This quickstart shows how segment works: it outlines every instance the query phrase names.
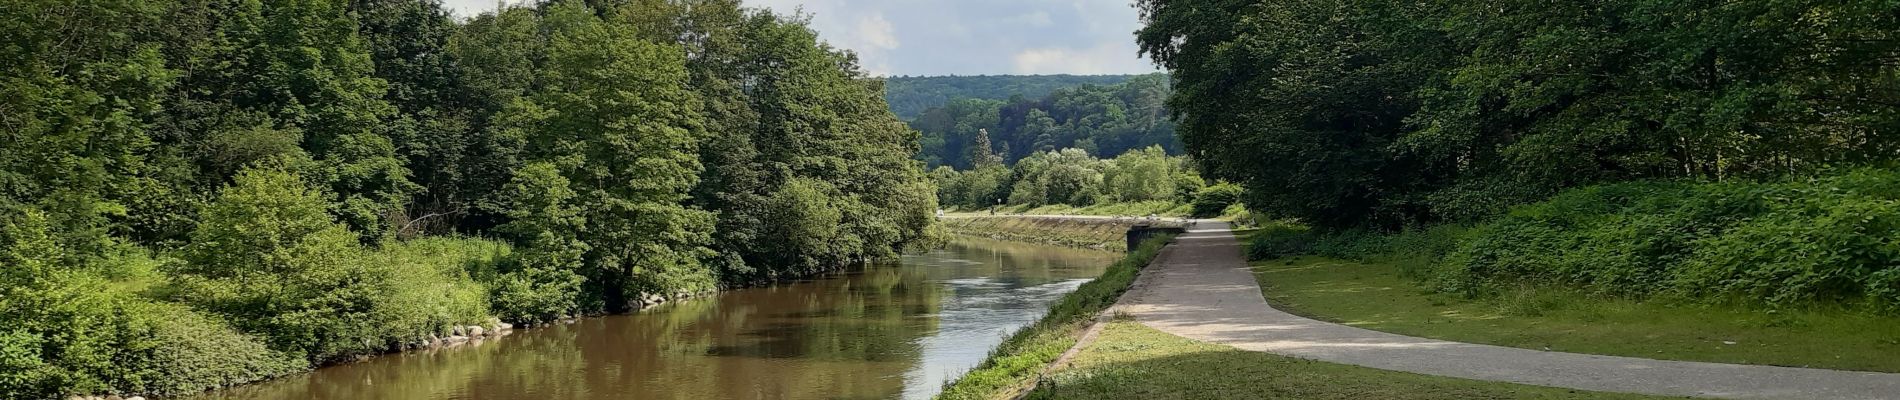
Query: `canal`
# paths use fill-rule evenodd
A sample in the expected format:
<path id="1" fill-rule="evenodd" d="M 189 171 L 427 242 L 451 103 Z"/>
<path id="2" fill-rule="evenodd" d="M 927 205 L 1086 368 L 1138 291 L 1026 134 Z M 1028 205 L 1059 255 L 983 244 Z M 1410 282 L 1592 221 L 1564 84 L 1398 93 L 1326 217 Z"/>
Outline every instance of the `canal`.
<path id="1" fill-rule="evenodd" d="M 827 278 L 725 292 L 715 296 L 654 308 L 637 314 L 586 319 L 570 324 L 522 330 L 505 337 L 453 347 L 392 355 L 204 395 L 202 399 L 924 399 L 934 395 L 944 383 L 977 364 L 1011 332 L 1040 318 L 1050 303 L 1100 273 L 1119 253 L 958 237 L 946 249 L 906 256 L 897 262 Z"/>

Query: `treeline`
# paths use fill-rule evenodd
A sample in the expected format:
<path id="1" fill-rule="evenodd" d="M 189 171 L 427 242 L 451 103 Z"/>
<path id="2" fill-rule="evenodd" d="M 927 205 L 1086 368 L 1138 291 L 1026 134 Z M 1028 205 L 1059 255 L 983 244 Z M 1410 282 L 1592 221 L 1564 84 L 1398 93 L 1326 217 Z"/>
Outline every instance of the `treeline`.
<path id="1" fill-rule="evenodd" d="M 513 6 L 457 22 L 435 0 L 24 0 L 0 8 L 0 142 L 0 398 L 46 398 L 72 394 L 182 394 L 262 379 L 328 363 L 424 344 L 459 326 L 623 311 L 716 289 L 832 271 L 854 262 L 893 255 L 926 239 L 936 201 L 914 153 L 917 135 L 886 110 L 880 82 L 858 69 L 854 55 L 822 44 L 802 20 L 741 6 L 737 0 L 553 1 Z"/>
<path id="2" fill-rule="evenodd" d="M 1167 204 L 1192 204 L 1192 213 L 1199 216 L 1219 215 L 1239 200 L 1240 187 L 1230 184 L 1208 185 L 1185 157 L 1167 155 L 1158 145 L 1124 153 L 1111 159 L 1098 159 L 1084 150 L 1074 148 L 1034 153 L 1012 165 L 1004 164 L 999 154 L 977 155 L 977 168 L 960 171 L 947 166 L 939 166 L 929 173 L 938 186 L 938 196 L 943 205 L 975 210 L 1000 205 L 1036 207 L 1050 205 L 1064 205 L 1082 207 L 1114 203 L 1160 202 Z"/>
<path id="3" fill-rule="evenodd" d="M 1531 1 L 1284 1 L 1144 0 L 1139 3 L 1147 25 L 1137 33 L 1142 51 L 1171 71 L 1177 92 L 1169 103 L 1191 155 L 1204 162 L 1211 177 L 1238 182 L 1252 189 L 1249 207 L 1327 227 L 1391 227 L 1436 221 L 1477 219 L 1581 185 L 1644 179 L 1689 178 L 1708 180 L 1767 177 L 1891 161 L 1900 143 L 1899 5 L 1878 1 L 1719 2 L 1629 0 L 1559 3 Z"/>
<path id="4" fill-rule="evenodd" d="M 998 75 L 994 76 L 899 76 L 886 78 L 886 100 L 893 112 L 901 119 L 911 120 L 929 109 L 944 106 L 952 100 L 963 99 L 1005 100 L 1017 96 L 1036 98 L 1044 97 L 1058 89 L 1086 85 L 1115 85 L 1134 77 L 1134 75 Z"/>
<path id="5" fill-rule="evenodd" d="M 994 146 L 987 150 L 1002 156 L 1005 162 L 1013 163 L 1033 154 L 1071 148 L 1081 149 L 1093 154 L 1121 154 L 1128 151 L 1159 145 L 1170 154 L 1180 154 L 1181 148 L 1174 131 L 1175 127 L 1164 104 L 1171 92 L 1167 76 L 1159 74 L 1132 77 L 1121 83 L 1107 86 L 1085 85 L 1058 89 L 1046 96 L 1034 98 L 1014 96 L 1006 100 L 956 99 L 941 107 L 929 109 L 910 122 L 911 127 L 922 132 L 922 148 L 916 157 L 932 166 L 945 165 L 960 169 L 974 169 L 977 160 L 972 158 L 979 140 L 987 140 Z"/>
<path id="6" fill-rule="evenodd" d="M 1589 2 L 1481 1 L 1279 1 L 1144 0 L 1140 3 L 1147 26 L 1137 34 L 1143 51 L 1170 69 L 1177 91 L 1169 101 L 1187 149 L 1211 177 L 1246 185 L 1248 208 L 1319 228 L 1266 230 L 1251 247 L 1259 259 L 1303 253 L 1390 260 L 1447 292 L 1486 297 L 1547 286 L 1599 296 L 1729 303 L 1768 308 L 1805 307 L 1900 313 L 1900 252 L 1895 252 L 1900 178 L 1892 168 L 1900 142 L 1900 4 L 1878 1 L 1723 2 L 1624 0 Z"/>
<path id="7" fill-rule="evenodd" d="M 1009 164 L 1041 152 L 1078 148 L 1090 154 L 1120 154 L 1159 145 L 1170 154 L 1180 154 L 1180 140 L 1174 139 L 1174 124 L 1165 105 L 1170 94 L 1169 79 L 1161 74 L 1149 74 L 1111 85 L 1081 85 L 1059 89 L 1040 99 L 1017 97 L 1005 100 L 959 99 L 924 112 L 909 124 L 923 134 L 918 158 L 932 165 L 949 165 L 955 169 L 973 169 L 978 163 L 970 154 L 993 151 Z M 988 140 L 993 147 L 978 151 L 978 140 Z"/>

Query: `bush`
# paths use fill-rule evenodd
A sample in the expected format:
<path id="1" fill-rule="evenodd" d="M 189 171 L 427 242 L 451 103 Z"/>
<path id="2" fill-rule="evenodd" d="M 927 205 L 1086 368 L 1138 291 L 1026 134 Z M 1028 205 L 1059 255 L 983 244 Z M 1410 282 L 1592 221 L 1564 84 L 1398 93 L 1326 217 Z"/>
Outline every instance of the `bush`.
<path id="1" fill-rule="evenodd" d="M 576 313 L 579 307 L 577 296 L 585 279 L 569 270 L 538 268 L 525 268 L 506 273 L 489 282 L 490 288 L 489 299 L 491 307 L 498 317 L 504 320 L 525 325 L 543 324 Z"/>
<path id="2" fill-rule="evenodd" d="M 370 263 L 387 268 L 385 289 L 374 301 L 377 306 L 375 320 L 381 321 L 388 329 L 379 334 L 382 342 L 392 345 L 417 342 L 434 333 L 446 332 L 450 326 L 465 326 L 490 320 L 488 288 L 473 279 L 470 271 L 493 269 L 487 265 L 503 262 L 511 252 L 506 244 L 488 240 L 461 238 L 435 237 L 390 244 L 368 255 Z"/>
<path id="3" fill-rule="evenodd" d="M 241 333 L 222 321 L 175 304 L 161 303 L 108 289 L 104 281 L 77 277 L 33 294 L 39 299 L 7 303 L 0 327 L 0 398 L 52 398 L 64 395 L 110 393 L 152 395 L 181 395 L 267 379 L 303 370 L 307 363 L 271 349 L 255 338 Z"/>
<path id="4" fill-rule="evenodd" d="M 271 349 L 257 338 L 240 332 L 224 321 L 174 304 L 150 303 L 137 313 L 150 327 L 149 336 L 143 344 L 128 345 L 125 349 L 137 352 L 126 364 L 141 372 L 125 379 L 121 388 L 129 393 L 165 396 L 179 396 L 268 379 L 302 371 L 308 368 L 308 364 L 302 360 Z"/>
<path id="5" fill-rule="evenodd" d="M 1442 288 L 1478 295 L 1524 284 L 1568 286 L 1600 294 L 1634 297 L 1665 296 L 1749 303 L 1777 307 L 1820 303 L 1862 305 L 1889 312 L 1900 311 L 1900 238 L 1900 172 L 1870 168 L 1821 178 L 1763 183 L 1636 182 L 1575 189 L 1547 201 L 1518 207 L 1502 218 L 1479 227 L 1443 261 Z"/>
<path id="6" fill-rule="evenodd" d="M 185 253 L 185 263 L 175 266 L 173 280 L 180 299 L 233 320 L 244 331 L 266 338 L 273 349 L 299 355 L 317 364 L 383 352 L 421 340 L 452 325 L 476 323 L 486 320 L 486 290 L 468 277 L 468 258 L 496 258 L 492 251 L 467 250 L 494 247 L 486 245 L 469 246 L 446 239 L 394 244 L 372 253 L 357 244 L 357 237 L 327 215 L 324 201 L 295 175 L 279 171 L 253 170 L 240 173 L 235 183 L 209 206 Z"/>
<path id="7" fill-rule="evenodd" d="M 1285 224 L 1270 224 L 1261 228 L 1251 236 L 1247 249 L 1247 255 L 1250 260 L 1270 260 L 1286 257 L 1308 254 L 1312 249 L 1314 237 L 1307 228 Z"/>
<path id="8" fill-rule="evenodd" d="M 1239 202 L 1245 190 L 1238 185 L 1230 183 L 1222 183 L 1204 188 L 1194 195 L 1192 216 L 1199 218 L 1208 218 L 1220 215 L 1229 207 Z"/>

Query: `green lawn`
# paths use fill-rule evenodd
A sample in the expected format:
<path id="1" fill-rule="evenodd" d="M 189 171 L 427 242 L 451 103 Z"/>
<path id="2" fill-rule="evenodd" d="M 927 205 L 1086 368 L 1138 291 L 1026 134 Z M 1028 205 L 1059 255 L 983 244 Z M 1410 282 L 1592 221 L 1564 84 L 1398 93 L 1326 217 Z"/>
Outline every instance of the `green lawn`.
<path id="1" fill-rule="evenodd" d="M 1449 399 L 1648 399 L 1657 397 L 1582 391 L 1431 376 L 1312 361 L 1234 349 L 1230 347 L 1198 342 L 1159 332 L 1134 322 L 1118 321 L 1110 324 L 1096 341 L 1082 351 L 1070 366 L 1050 377 L 1029 397 L 1039 399 L 1336 399 L 1360 400 Z"/>
<path id="2" fill-rule="evenodd" d="M 1527 290 L 1483 301 L 1429 292 L 1417 282 L 1399 275 L 1397 268 L 1386 264 L 1350 262 L 1316 257 L 1304 257 L 1253 263 L 1268 302 L 1281 310 L 1313 318 L 1382 331 L 1422 337 L 1534 349 L 1664 359 L 1892 372 L 1900 372 L 1900 318 L 1867 316 L 1853 313 L 1809 311 L 1755 311 L 1719 306 L 1685 305 L 1598 298 L 1574 293 Z"/>

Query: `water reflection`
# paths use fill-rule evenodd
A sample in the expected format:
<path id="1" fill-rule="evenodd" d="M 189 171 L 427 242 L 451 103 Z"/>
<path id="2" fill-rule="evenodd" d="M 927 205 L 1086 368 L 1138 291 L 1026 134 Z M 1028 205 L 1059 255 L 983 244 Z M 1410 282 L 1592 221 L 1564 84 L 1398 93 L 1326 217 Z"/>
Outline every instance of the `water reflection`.
<path id="1" fill-rule="evenodd" d="M 856 399 L 929 398 L 947 380 L 977 363 L 1008 333 L 1039 318 L 1051 301 L 1098 274 L 1116 256 L 1112 253 L 977 239 L 959 239 L 946 249 L 902 258 L 901 262 L 833 278 L 728 292 L 711 298 L 671 305 L 634 315 L 589 319 L 573 324 L 522 331 L 502 339 L 439 350 L 395 355 L 201 396 L 207 399 Z"/>

